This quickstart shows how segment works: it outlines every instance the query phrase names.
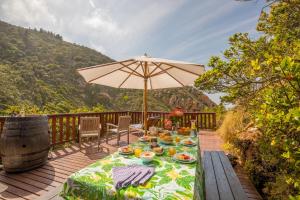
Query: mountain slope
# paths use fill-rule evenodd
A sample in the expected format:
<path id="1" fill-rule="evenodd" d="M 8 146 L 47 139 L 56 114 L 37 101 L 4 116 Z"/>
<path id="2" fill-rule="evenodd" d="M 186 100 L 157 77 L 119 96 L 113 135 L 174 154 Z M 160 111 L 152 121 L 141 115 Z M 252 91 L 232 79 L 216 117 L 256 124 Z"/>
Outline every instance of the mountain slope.
<path id="1" fill-rule="evenodd" d="M 19 27 L 0 21 L 0 110 L 6 109 L 8 106 L 15 105 L 25 104 L 35 105 L 42 110 L 46 112 L 68 112 L 73 109 L 84 106 L 91 107 L 101 103 L 106 109 L 113 110 L 141 110 L 142 106 L 142 91 L 134 90 L 124 90 L 96 85 L 88 85 L 76 71 L 77 68 L 114 61 L 112 59 L 92 49 L 78 45 L 63 41 L 61 36 L 44 30 L 28 29 Z M 149 101 L 149 110 L 167 110 L 176 105 L 180 105 L 189 110 L 214 106 L 213 102 L 200 92 L 191 88 L 184 88 L 186 89 L 164 90 L 150 92 Z M 193 98 L 187 94 L 189 90 L 193 93 Z"/>

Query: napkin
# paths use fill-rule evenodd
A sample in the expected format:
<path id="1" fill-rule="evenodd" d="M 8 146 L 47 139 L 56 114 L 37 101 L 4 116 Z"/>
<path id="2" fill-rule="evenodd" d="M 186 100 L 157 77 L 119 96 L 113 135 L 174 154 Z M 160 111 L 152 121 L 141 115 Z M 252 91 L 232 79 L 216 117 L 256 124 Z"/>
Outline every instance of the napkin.
<path id="1" fill-rule="evenodd" d="M 128 165 L 130 166 L 118 167 L 114 167 L 112 170 L 114 185 L 116 189 L 123 188 L 127 187 L 131 185 L 136 186 L 140 184 L 143 184 L 152 177 L 155 171 L 154 167 L 150 167 L 141 165 Z"/>

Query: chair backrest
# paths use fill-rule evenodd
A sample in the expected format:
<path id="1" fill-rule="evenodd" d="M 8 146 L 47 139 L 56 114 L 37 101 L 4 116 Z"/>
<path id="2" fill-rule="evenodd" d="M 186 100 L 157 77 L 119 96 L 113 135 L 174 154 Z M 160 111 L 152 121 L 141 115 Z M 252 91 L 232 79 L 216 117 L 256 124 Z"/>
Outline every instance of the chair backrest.
<path id="1" fill-rule="evenodd" d="M 162 119 L 158 116 L 154 117 L 150 117 L 147 119 L 147 123 L 148 127 L 156 126 L 157 124 L 157 123 Z"/>
<path id="2" fill-rule="evenodd" d="M 82 133 L 89 131 L 94 131 L 99 130 L 100 120 L 100 118 L 98 117 L 81 117 L 80 120 L 80 131 L 84 132 Z"/>
<path id="3" fill-rule="evenodd" d="M 131 117 L 129 116 L 120 116 L 119 118 L 118 125 L 118 129 L 121 130 L 127 130 L 129 128 L 131 120 Z"/>

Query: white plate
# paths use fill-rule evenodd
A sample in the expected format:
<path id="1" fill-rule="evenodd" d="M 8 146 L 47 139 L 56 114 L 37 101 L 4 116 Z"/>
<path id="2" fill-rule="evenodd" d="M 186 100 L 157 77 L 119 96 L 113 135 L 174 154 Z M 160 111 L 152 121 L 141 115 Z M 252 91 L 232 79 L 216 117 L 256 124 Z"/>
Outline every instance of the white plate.
<path id="1" fill-rule="evenodd" d="M 196 142 L 195 142 L 191 140 L 190 141 L 194 142 L 191 144 L 185 144 L 184 142 L 190 139 L 184 139 L 186 140 L 182 140 L 181 143 L 182 145 L 191 147 L 192 146 L 196 146 Z"/>
<path id="2" fill-rule="evenodd" d="M 192 163 L 194 163 L 196 160 L 191 154 L 187 153 L 178 153 L 173 156 L 173 160 L 177 161 L 178 162 L 187 164 Z M 190 156 L 191 159 L 189 160 L 183 160 L 177 159 L 177 155 L 181 155 L 179 154 L 185 154 L 189 156 Z"/>

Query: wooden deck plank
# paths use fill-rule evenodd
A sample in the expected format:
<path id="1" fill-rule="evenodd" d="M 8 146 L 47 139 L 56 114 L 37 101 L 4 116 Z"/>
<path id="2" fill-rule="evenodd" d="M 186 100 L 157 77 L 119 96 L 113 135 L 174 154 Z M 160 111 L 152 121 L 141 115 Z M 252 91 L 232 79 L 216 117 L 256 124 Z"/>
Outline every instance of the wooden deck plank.
<path id="1" fill-rule="evenodd" d="M 56 168 L 53 168 L 46 165 L 45 165 L 40 168 L 42 169 L 46 169 L 54 172 L 58 172 L 58 173 L 66 175 L 69 175 L 73 172 L 69 172 L 65 170 Z"/>
<path id="2" fill-rule="evenodd" d="M 39 196 L 44 192 L 42 191 L 41 190 L 41 189 L 29 184 L 18 181 L 13 179 L 9 177 L 6 177 L 2 175 L 0 175 L 0 181 L 1 181 L 10 185 L 12 185 L 23 190 L 33 194 Z"/>
<path id="3" fill-rule="evenodd" d="M 57 182 L 53 180 L 39 176 L 35 175 L 36 174 L 22 173 L 20 176 L 34 180 L 35 180 L 42 183 L 55 187 L 59 186 L 62 183 L 58 182 Z"/>
<path id="4" fill-rule="evenodd" d="M 23 200 L 25 199 L 14 194 L 7 191 L 3 191 L 5 192 L 0 193 L 0 199 L 7 200 L 7 199 L 12 200 Z"/>
<path id="5" fill-rule="evenodd" d="M 52 163 L 50 164 L 57 165 L 67 168 L 71 170 L 76 171 L 81 168 L 79 167 L 70 166 L 69 164 L 62 161 L 52 161 L 54 162 L 50 162 Z"/>
<path id="6" fill-rule="evenodd" d="M 75 171 L 71 169 L 68 169 L 68 168 L 58 165 L 56 165 L 52 163 L 44 165 L 44 167 L 48 167 L 53 168 L 56 170 L 56 169 L 65 171 L 67 173 L 72 173 Z"/>
<path id="7" fill-rule="evenodd" d="M 69 175 L 59 173 L 59 172 L 46 169 L 40 168 L 36 169 L 35 171 L 44 173 L 50 175 L 54 177 L 58 177 L 63 179 L 63 180 L 67 178 L 68 176 Z"/>
<path id="8" fill-rule="evenodd" d="M 55 182 L 63 183 L 65 179 L 57 177 L 44 173 L 37 171 L 31 171 L 27 173 L 33 174 L 47 179 L 48 179 L 52 181 L 57 181 Z"/>
<path id="9" fill-rule="evenodd" d="M 0 180 L 2 183 L 6 183 L 8 187 L 5 191 L 7 191 L 18 196 L 28 200 L 37 198 L 38 197 L 40 196 L 38 195 L 37 195 L 28 191 L 22 189 L 22 186 L 20 185 L 17 186 L 6 180 L 1 178 L 0 176 Z"/>
<path id="10" fill-rule="evenodd" d="M 20 182 L 29 184 L 46 191 L 52 190 L 51 189 L 55 187 L 38 181 L 35 181 L 35 180 L 24 177 L 17 174 L 9 174 L 3 173 L 3 176 L 9 177 L 15 180 L 20 181 Z"/>

